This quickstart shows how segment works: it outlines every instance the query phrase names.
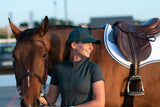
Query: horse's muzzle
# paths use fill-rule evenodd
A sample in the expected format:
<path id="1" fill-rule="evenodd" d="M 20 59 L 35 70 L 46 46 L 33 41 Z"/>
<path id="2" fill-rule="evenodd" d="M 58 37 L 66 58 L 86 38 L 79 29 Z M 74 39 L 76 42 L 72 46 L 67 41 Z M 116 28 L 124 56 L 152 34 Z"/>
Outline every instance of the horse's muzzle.
<path id="1" fill-rule="evenodd" d="M 40 102 L 38 98 L 36 98 L 34 102 L 32 103 L 34 104 L 26 104 L 24 100 L 25 99 L 21 99 L 21 100 L 20 104 L 21 102 L 21 107 L 40 107 Z"/>

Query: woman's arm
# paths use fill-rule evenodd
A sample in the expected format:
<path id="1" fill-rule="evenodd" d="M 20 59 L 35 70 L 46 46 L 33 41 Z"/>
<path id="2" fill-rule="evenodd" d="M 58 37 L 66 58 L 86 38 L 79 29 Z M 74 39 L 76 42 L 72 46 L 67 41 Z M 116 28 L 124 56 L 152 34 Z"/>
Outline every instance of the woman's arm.
<path id="1" fill-rule="evenodd" d="M 93 94 L 94 97 L 92 101 L 79 105 L 73 107 L 104 107 L 105 105 L 105 96 L 104 81 L 102 80 L 100 81 L 95 82 L 92 84 Z"/>
<path id="2" fill-rule="evenodd" d="M 59 86 L 51 85 L 50 83 L 49 87 L 49 91 L 47 95 L 46 94 L 46 98 L 50 104 L 53 104 L 51 105 L 55 104 L 56 101 L 59 95 Z M 39 98 L 41 103 L 47 105 L 48 105 L 48 104 L 44 97 L 41 97 Z"/>

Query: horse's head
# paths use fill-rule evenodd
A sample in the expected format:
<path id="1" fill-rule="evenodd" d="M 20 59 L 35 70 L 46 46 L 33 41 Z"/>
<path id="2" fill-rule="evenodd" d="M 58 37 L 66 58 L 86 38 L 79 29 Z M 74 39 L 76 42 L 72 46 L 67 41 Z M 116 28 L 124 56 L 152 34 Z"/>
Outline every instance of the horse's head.
<path id="1" fill-rule="evenodd" d="M 35 28 L 29 29 L 22 31 L 17 27 L 9 20 L 10 25 L 13 33 L 15 37 L 17 42 L 15 48 L 13 52 L 14 64 L 14 72 L 16 77 L 17 85 L 18 90 L 21 97 L 21 106 L 24 107 L 35 107 L 40 106 L 40 103 L 38 98 L 40 94 L 42 85 L 45 85 L 46 80 L 47 76 L 47 61 L 48 51 L 46 43 L 44 39 L 45 36 L 44 36 L 48 29 L 49 23 L 48 19 L 46 16 L 40 28 Z"/>

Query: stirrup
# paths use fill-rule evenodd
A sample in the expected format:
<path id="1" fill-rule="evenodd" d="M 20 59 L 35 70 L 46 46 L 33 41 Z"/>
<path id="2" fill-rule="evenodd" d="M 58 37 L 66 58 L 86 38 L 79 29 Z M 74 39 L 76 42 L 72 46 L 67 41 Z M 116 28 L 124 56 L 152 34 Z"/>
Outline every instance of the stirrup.
<path id="1" fill-rule="evenodd" d="M 132 75 L 134 76 L 131 76 L 128 82 L 127 89 L 128 95 L 131 96 L 135 96 L 144 95 L 145 94 L 142 81 L 141 77 L 137 75 Z M 141 84 L 141 90 L 131 91 L 130 90 L 130 82 L 133 81 L 139 81 Z"/>

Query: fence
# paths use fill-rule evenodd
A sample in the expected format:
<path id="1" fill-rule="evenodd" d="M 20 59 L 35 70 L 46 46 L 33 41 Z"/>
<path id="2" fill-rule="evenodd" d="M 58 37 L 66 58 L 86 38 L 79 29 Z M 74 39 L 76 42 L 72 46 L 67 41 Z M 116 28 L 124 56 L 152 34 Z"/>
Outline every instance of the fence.
<path id="1" fill-rule="evenodd" d="M 15 37 L 14 39 L 0 39 L 0 44 L 5 43 L 11 43 L 16 42 L 16 41 Z"/>

